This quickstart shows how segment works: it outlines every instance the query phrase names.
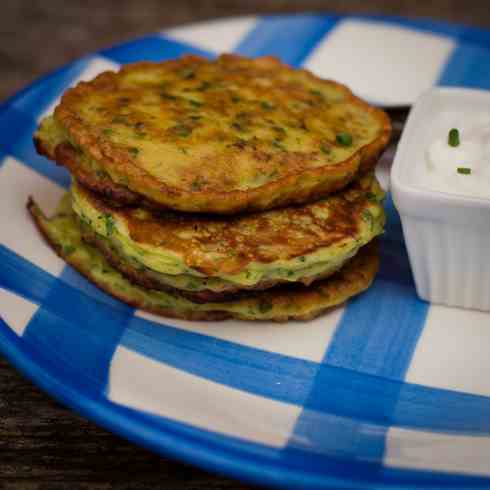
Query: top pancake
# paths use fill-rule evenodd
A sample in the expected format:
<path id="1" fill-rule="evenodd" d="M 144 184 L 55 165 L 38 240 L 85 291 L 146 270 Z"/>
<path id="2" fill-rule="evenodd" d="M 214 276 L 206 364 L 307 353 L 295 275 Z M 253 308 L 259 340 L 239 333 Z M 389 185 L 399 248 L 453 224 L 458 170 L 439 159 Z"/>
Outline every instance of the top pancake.
<path id="1" fill-rule="evenodd" d="M 347 88 L 333 81 L 321 80 L 305 70 L 293 69 L 270 57 L 251 59 L 230 55 L 224 55 L 213 61 L 193 56 L 156 64 L 144 62 L 126 66 L 117 73 L 105 72 L 90 82 L 83 82 L 65 93 L 52 118 L 44 121 L 35 137 L 38 149 L 69 168 L 86 185 L 113 198 L 119 196 L 124 203 L 143 201 L 153 205 L 191 212 L 233 213 L 246 210 L 262 210 L 294 203 L 302 203 L 327 194 L 345 186 L 359 173 L 372 167 L 389 140 L 390 124 L 386 114 L 355 97 Z"/>

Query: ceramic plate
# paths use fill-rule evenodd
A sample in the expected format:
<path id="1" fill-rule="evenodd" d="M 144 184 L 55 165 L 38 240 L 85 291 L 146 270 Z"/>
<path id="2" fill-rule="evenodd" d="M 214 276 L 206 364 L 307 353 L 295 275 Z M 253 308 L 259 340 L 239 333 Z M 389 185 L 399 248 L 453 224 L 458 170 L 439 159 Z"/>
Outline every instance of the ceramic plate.
<path id="1" fill-rule="evenodd" d="M 42 241 L 24 209 L 28 196 L 32 195 L 50 212 L 70 181 L 67 172 L 37 155 L 30 140 L 39 118 L 51 111 L 61 92 L 81 79 L 89 79 L 104 70 L 142 59 L 162 60 L 193 52 L 212 57 L 224 50 L 251 56 L 273 54 L 296 66 L 304 66 L 325 77 L 336 78 L 349 84 L 356 93 L 377 104 L 391 106 L 410 104 L 425 89 L 435 84 L 490 88 L 490 32 L 432 22 L 382 18 L 295 15 L 263 18 L 242 18 L 192 25 L 155 34 L 90 55 L 40 80 L 3 104 L 0 110 L 0 193 L 2 205 L 0 243 L 0 349 L 12 364 L 57 399 L 101 425 L 151 450 L 248 481 L 291 488 L 465 487 L 490 485 L 490 314 L 427 304 L 416 296 L 398 217 L 389 198 L 386 203 L 388 222 L 382 241 L 382 268 L 372 288 L 343 306 L 313 321 L 281 324 L 236 322 L 206 323 L 162 319 L 131 308 L 100 292 L 60 260 Z M 383 183 L 387 181 L 388 154 L 379 172 Z"/>

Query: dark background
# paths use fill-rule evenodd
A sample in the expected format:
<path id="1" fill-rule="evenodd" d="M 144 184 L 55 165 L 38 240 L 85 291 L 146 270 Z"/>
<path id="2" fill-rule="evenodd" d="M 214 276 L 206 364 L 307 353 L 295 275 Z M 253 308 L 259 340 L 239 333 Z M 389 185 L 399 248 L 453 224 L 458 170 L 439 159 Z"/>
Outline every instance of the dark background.
<path id="1" fill-rule="evenodd" d="M 0 100 L 8 97 L 40 75 L 91 51 L 154 31 L 192 21 L 246 14 L 298 12 L 379 13 L 418 17 L 422 16 L 490 28 L 490 1 L 434 0 L 372 0 L 368 1 L 274 0 L 179 0 L 175 1 L 143 0 L 38 0 L 0 0 Z M 0 489 L 144 489 L 250 489 L 246 485 L 165 459 L 134 446 L 70 412 L 42 393 L 0 358 Z"/>

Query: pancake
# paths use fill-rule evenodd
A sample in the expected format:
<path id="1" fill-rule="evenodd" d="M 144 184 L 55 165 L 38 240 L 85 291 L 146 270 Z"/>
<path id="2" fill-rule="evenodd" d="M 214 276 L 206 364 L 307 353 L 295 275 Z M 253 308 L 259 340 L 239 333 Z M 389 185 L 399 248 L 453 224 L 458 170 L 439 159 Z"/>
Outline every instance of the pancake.
<path id="1" fill-rule="evenodd" d="M 68 168 L 73 175 L 86 186 L 122 204 L 134 204 L 192 212 L 232 214 L 242 211 L 263 210 L 317 199 L 344 187 L 360 173 L 371 169 L 389 140 L 391 128 L 387 115 L 357 98 L 344 86 L 332 81 L 323 80 L 304 70 L 290 68 L 273 57 L 249 59 L 233 55 L 224 55 L 213 61 L 191 56 L 161 63 L 139 63 L 125 66 L 118 72 L 105 72 L 90 82 L 82 82 L 65 93 L 53 116 L 43 120 L 34 138 L 38 151 Z"/>
<path id="2" fill-rule="evenodd" d="M 352 183 L 347 189 L 310 204 L 246 215 L 223 217 L 152 211 L 141 208 L 112 206 L 74 181 L 71 190 L 73 210 L 81 221 L 83 237 L 102 252 L 110 263 L 133 281 L 145 287 L 164 290 L 177 289 L 195 301 L 223 300 L 240 290 L 263 290 L 281 283 L 300 282 L 307 285 L 318 279 L 327 277 L 339 269 L 365 245 L 382 232 L 385 218 L 382 203 L 384 194 L 375 178 L 371 173 Z"/>
<path id="3" fill-rule="evenodd" d="M 309 286 L 295 285 L 273 288 L 266 291 L 253 293 L 250 297 L 224 302 L 195 303 L 176 293 L 145 289 L 130 282 L 107 262 L 102 254 L 82 240 L 80 226 L 71 209 L 70 199 L 68 194 L 62 201 L 56 214 L 52 218 L 47 219 L 32 199 L 29 200 L 28 208 L 37 226 L 48 242 L 59 255 L 92 282 L 108 293 L 133 306 L 165 316 L 193 320 L 221 320 L 227 318 L 235 318 L 245 320 L 260 320 L 285 321 L 289 319 L 310 319 L 358 294 L 369 287 L 376 273 L 379 261 L 375 242 L 365 247 L 339 271 L 328 279 L 316 282 Z"/>

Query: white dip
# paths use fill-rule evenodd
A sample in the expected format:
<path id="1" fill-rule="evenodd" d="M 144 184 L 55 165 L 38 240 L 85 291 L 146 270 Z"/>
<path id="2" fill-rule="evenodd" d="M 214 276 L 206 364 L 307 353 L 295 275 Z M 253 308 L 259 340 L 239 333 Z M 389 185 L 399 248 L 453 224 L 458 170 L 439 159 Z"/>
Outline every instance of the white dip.
<path id="1" fill-rule="evenodd" d="M 438 191 L 476 197 L 490 198 L 490 119 L 488 122 L 474 127 L 456 128 L 460 138 L 449 138 L 449 129 L 445 136 L 435 140 L 430 144 L 426 154 L 426 175 L 423 181 L 426 186 Z M 459 144 L 453 146 L 449 143 L 450 139 L 454 144 L 459 139 Z"/>

